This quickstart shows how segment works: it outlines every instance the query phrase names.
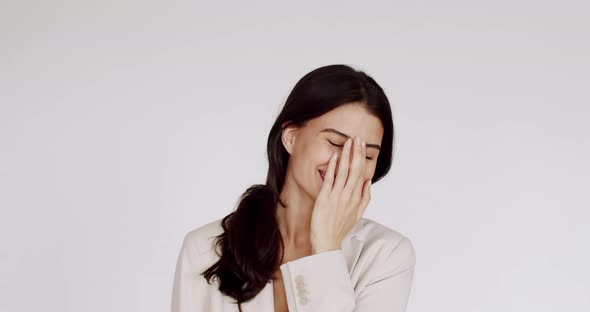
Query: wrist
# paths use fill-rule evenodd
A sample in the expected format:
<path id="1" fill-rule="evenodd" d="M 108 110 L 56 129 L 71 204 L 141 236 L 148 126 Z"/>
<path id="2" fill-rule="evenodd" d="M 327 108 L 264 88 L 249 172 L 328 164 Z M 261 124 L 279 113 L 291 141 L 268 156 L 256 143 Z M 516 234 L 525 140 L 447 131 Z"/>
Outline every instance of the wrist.
<path id="1" fill-rule="evenodd" d="M 333 242 L 317 243 L 312 242 L 312 254 L 315 254 L 327 251 L 336 250 L 341 249 L 340 243 Z"/>

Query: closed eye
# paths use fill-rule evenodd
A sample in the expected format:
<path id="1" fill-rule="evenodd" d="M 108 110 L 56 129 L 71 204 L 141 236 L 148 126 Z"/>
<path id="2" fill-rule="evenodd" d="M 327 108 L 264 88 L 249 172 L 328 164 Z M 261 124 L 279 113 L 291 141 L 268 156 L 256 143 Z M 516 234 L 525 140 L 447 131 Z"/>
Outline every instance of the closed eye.
<path id="1" fill-rule="evenodd" d="M 328 141 L 332 146 L 339 147 L 339 148 L 343 147 L 343 144 L 339 145 L 334 143 L 329 140 Z M 373 158 L 371 157 L 366 157 L 367 160 L 373 160 Z"/>

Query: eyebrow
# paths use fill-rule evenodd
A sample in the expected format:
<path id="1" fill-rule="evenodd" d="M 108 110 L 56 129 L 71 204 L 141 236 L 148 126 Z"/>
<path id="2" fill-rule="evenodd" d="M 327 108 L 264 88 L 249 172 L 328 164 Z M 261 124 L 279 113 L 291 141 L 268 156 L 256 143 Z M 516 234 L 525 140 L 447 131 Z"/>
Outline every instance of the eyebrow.
<path id="1" fill-rule="evenodd" d="M 330 128 L 326 128 L 320 131 L 322 133 L 327 132 L 336 134 L 347 139 L 352 137 L 350 137 L 350 136 L 337 130 Z M 374 148 L 378 150 L 380 150 L 380 145 L 376 144 L 371 144 L 367 143 L 366 146 L 368 148 Z"/>

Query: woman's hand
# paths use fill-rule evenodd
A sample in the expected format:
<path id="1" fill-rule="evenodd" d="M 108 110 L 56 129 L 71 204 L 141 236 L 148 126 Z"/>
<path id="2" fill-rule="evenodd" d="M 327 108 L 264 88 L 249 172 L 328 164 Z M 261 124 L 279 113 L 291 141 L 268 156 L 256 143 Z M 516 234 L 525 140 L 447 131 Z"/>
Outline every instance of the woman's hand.
<path id="1" fill-rule="evenodd" d="M 340 249 L 342 240 L 353 226 L 360 220 L 366 209 L 370 200 L 370 194 L 371 178 L 364 182 L 365 168 L 366 146 L 359 136 L 354 139 L 354 149 L 352 139 L 348 139 L 342 152 L 337 172 L 336 171 L 337 151 L 330 159 L 321 189 L 316 199 L 311 218 L 311 241 L 313 254 L 330 250 Z"/>

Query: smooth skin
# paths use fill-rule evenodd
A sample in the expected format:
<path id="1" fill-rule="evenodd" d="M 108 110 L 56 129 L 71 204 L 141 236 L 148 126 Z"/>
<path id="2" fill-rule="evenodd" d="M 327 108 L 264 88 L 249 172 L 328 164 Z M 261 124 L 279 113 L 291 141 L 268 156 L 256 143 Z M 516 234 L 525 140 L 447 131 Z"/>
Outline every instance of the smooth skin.
<path id="1" fill-rule="evenodd" d="M 362 218 L 370 200 L 371 179 L 364 180 L 366 152 L 366 148 L 364 140 L 357 136 L 354 141 L 349 138 L 344 145 L 340 159 L 337 151 L 331 156 L 322 185 L 315 202 L 311 219 L 311 253 L 314 254 L 326 251 L 340 249 L 342 240 L 353 226 Z M 275 306 L 275 311 L 288 311 L 285 291 L 281 274 L 277 272 L 273 287 Z"/>
<path id="2" fill-rule="evenodd" d="M 369 203 L 371 182 L 375 172 L 383 134 L 383 129 L 380 119 L 368 111 L 362 103 L 353 102 L 346 105 L 342 105 L 316 118 L 309 120 L 304 126 L 298 127 L 285 122 L 281 139 L 284 147 L 290 156 L 284 184 L 280 197 L 287 205 L 286 209 L 277 204 L 277 220 L 284 245 L 281 264 L 324 251 L 341 249 L 342 240 L 363 215 Z M 276 312 L 284 312 L 288 310 L 281 271 L 277 269 L 273 276 L 273 288 Z M 351 138 L 364 139 L 367 144 L 363 150 L 363 144 L 355 146 Z M 322 180 L 318 171 L 326 172 Z"/>
<path id="3" fill-rule="evenodd" d="M 365 169 L 366 146 L 364 140 L 357 136 L 353 141 L 349 138 L 346 142 L 339 160 L 337 151 L 333 154 L 328 165 L 322 186 L 315 203 L 312 214 L 311 223 L 311 235 L 312 253 L 314 254 L 326 251 L 340 249 L 342 240 L 350 230 L 362 217 L 370 201 L 371 179 L 363 180 Z M 337 161 L 339 167 L 336 169 Z"/>

